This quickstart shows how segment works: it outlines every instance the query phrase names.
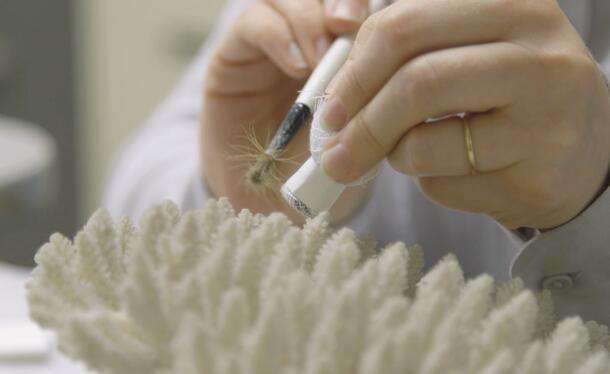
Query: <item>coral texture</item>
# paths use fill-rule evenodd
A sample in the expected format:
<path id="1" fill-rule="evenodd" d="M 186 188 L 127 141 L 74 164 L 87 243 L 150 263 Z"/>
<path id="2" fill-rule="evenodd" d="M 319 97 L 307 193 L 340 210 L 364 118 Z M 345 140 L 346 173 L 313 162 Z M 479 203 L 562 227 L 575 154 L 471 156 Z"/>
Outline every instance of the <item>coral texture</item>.
<path id="1" fill-rule="evenodd" d="M 572 317 L 555 324 L 548 294 L 537 297 L 516 281 L 499 285 L 487 275 L 466 281 L 454 256 L 448 256 L 424 276 L 422 252 L 398 242 L 376 253 L 374 241 L 361 241 L 348 229 L 332 232 L 325 215 L 309 221 L 303 229 L 293 226 L 285 216 L 276 214 L 266 217 L 243 211 L 236 216 L 227 201 L 211 201 L 205 209 L 180 215 L 176 207 L 169 203 L 148 210 L 137 230 L 128 219 L 115 224 L 104 210 L 96 213 L 73 242 L 55 233 L 36 255 L 37 266 L 27 287 L 32 318 L 43 326 L 57 331 L 61 351 L 101 373 L 311 374 L 432 373 L 532 373 L 610 373 L 607 328 Z"/>

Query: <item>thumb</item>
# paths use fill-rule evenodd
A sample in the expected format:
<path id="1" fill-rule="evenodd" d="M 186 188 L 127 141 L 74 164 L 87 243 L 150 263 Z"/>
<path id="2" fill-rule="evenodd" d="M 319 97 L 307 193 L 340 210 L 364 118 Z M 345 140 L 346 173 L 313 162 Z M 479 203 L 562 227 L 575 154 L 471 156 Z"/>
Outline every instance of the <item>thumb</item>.
<path id="1" fill-rule="evenodd" d="M 369 14 L 368 0 L 324 0 L 327 29 L 333 34 L 340 35 L 356 31 Z"/>

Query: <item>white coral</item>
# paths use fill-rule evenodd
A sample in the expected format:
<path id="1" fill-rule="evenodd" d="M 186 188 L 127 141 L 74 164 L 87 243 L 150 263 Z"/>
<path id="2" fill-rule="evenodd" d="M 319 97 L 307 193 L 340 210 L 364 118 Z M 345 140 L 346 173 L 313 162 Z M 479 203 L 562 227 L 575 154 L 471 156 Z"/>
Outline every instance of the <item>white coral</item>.
<path id="1" fill-rule="evenodd" d="M 466 282 L 455 258 L 450 255 L 422 278 L 423 261 L 420 249 L 394 244 L 375 255 L 373 245 L 359 240 L 347 228 L 333 234 L 324 215 L 308 222 L 302 230 L 294 226 L 280 213 L 265 217 L 244 211 L 236 216 L 226 201 L 212 202 L 205 209 L 181 215 L 172 203 L 148 210 L 138 232 L 127 219 L 115 225 L 105 211 L 98 211 L 72 242 L 57 234 L 38 252 L 28 294 L 32 316 L 40 325 L 57 331 L 61 350 L 101 373 L 227 373 L 277 374 L 462 373 L 608 373 L 610 369 L 607 328 L 573 318 L 560 322 L 555 329 L 547 295 L 538 299 L 517 281 L 499 286 L 487 275 Z"/>

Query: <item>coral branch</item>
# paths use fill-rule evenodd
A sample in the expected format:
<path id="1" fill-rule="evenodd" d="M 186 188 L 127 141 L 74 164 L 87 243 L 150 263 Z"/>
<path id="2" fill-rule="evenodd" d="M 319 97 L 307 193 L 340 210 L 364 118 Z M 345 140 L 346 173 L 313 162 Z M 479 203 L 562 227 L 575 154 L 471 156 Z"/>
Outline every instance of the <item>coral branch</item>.
<path id="1" fill-rule="evenodd" d="M 100 373 L 317 374 L 420 373 L 424 374 L 521 373 L 525 374 L 566 373 L 610 373 L 608 329 L 594 322 L 584 323 L 578 317 L 555 322 L 549 294 L 533 295 L 519 280 L 498 284 L 487 275 L 466 281 L 455 256 L 448 256 L 424 275 L 422 249 L 397 243 L 378 252 L 373 240 L 360 240 L 348 229 L 332 232 L 326 214 L 309 221 L 303 228 L 296 227 L 281 213 L 265 217 L 244 211 L 236 215 L 226 200 L 210 201 L 205 209 L 181 215 L 175 205 L 167 203 L 147 211 L 137 231 L 128 219 L 115 224 L 103 210 L 95 214 L 73 242 L 56 234 L 36 255 L 37 266 L 28 284 L 28 297 L 32 318 L 44 327 L 57 331 L 61 350 Z"/>

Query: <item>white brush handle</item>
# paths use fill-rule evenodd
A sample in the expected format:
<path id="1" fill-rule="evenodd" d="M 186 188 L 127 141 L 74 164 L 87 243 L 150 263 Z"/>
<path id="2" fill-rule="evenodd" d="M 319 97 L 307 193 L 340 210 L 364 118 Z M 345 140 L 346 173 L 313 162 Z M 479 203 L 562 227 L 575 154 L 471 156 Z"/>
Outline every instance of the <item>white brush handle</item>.
<path id="1" fill-rule="evenodd" d="M 354 44 L 355 35 L 350 35 L 337 38 L 311 75 L 296 101 L 305 105 L 313 112 L 314 106 L 318 98 L 325 94 L 327 86 L 345 63 Z M 370 14 L 374 13 L 382 9 L 390 3 L 390 0 L 370 0 L 369 4 Z"/>
<path id="2" fill-rule="evenodd" d="M 289 205 L 304 215 L 310 217 L 330 209 L 345 190 L 346 186 L 336 182 L 325 174 L 321 167 L 314 158 L 310 157 L 301 168 L 296 171 L 281 188 L 282 195 Z M 297 99 L 297 103 L 305 104 L 313 113 L 314 105 L 319 97 L 325 94 L 328 85 L 346 61 L 353 46 L 355 35 L 338 37 L 311 76 Z M 382 9 L 389 4 L 392 0 L 370 0 L 369 4 L 371 14 Z"/>
<path id="3" fill-rule="evenodd" d="M 295 102 L 305 104 L 309 108 L 313 110 L 317 99 L 324 94 L 327 87 L 330 82 L 346 61 L 352 48 L 354 41 L 354 35 L 338 37 L 314 71 Z"/>

